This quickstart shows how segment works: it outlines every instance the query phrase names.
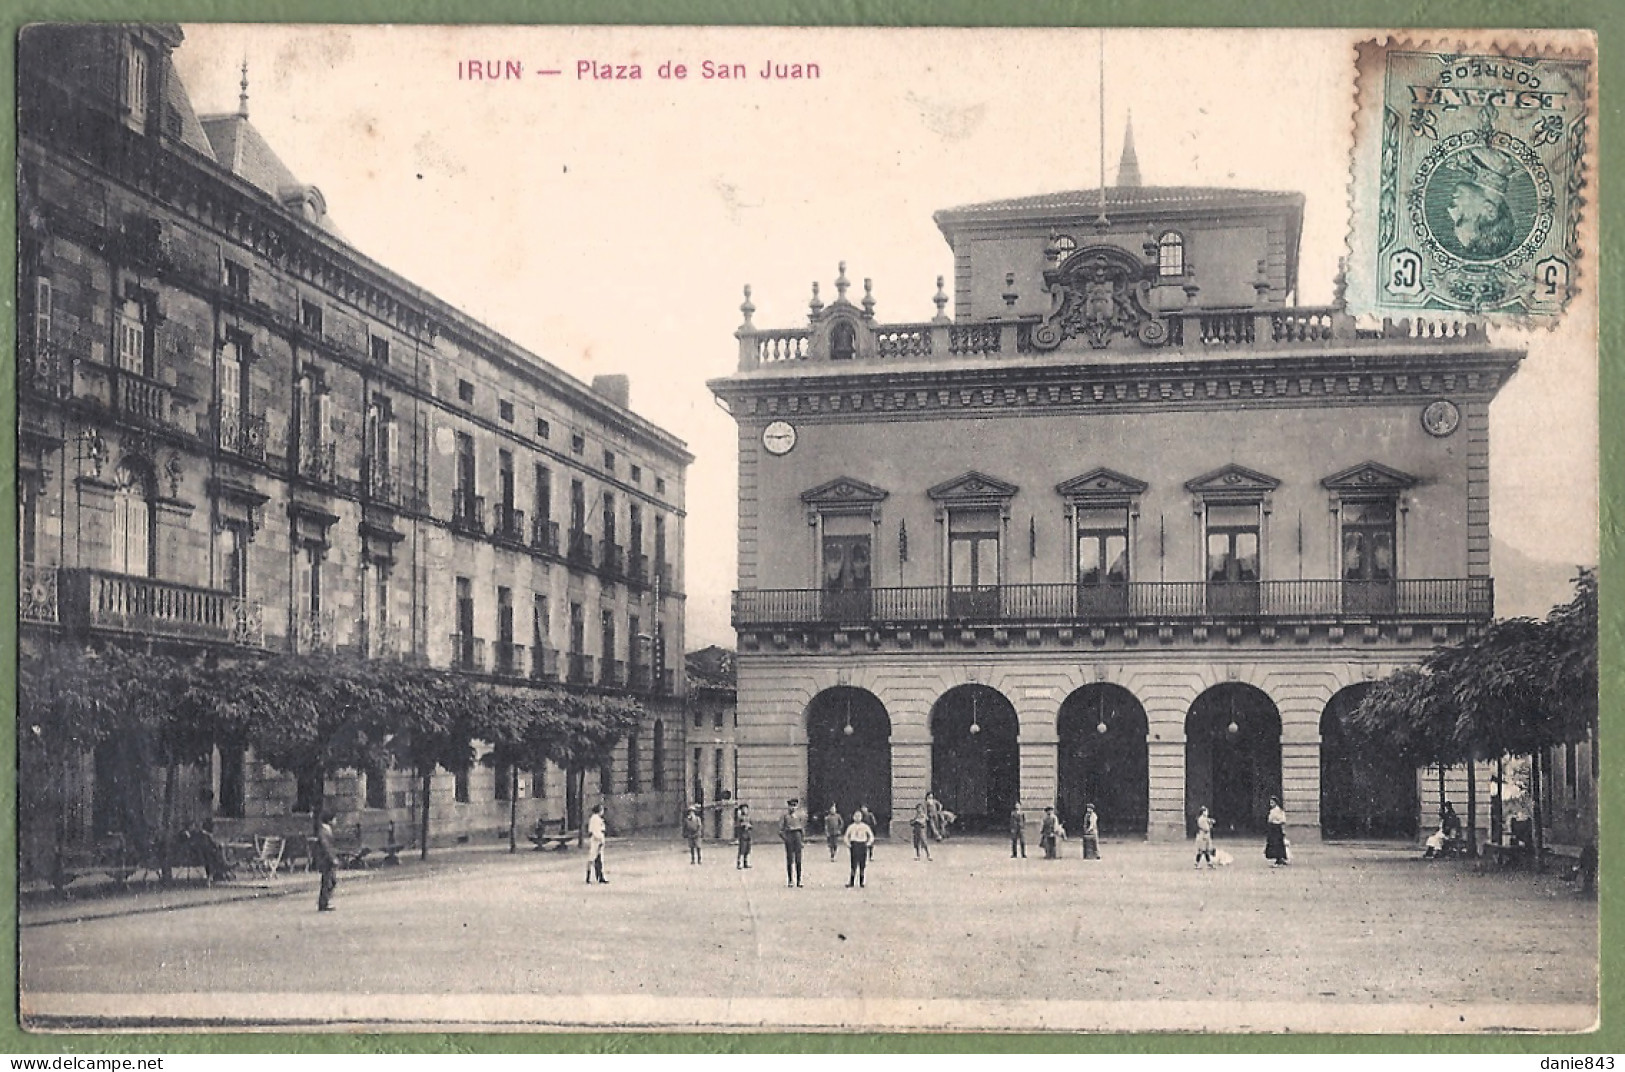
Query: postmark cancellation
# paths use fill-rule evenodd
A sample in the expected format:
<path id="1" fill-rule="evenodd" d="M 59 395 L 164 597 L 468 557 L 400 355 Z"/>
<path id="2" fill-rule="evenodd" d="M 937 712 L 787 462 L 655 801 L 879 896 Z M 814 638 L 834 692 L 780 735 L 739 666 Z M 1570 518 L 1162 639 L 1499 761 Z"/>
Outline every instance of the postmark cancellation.
<path id="1" fill-rule="evenodd" d="M 1557 323 L 1578 288 L 1587 227 L 1586 198 L 1596 40 L 1587 33 L 1536 34 L 1522 43 L 1370 41 L 1358 48 L 1358 96 L 1351 173 L 1351 231 L 1347 281 L 1350 312 L 1383 317 L 1474 316 L 1494 322 Z"/>

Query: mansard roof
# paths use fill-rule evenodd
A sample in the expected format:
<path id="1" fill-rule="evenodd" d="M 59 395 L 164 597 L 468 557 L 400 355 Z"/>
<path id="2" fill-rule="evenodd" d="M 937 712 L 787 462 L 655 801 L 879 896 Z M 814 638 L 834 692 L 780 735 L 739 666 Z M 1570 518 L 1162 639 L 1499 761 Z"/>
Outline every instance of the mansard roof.
<path id="1" fill-rule="evenodd" d="M 214 151 L 214 158 L 222 167 L 256 187 L 286 209 L 298 213 L 299 209 L 288 201 L 315 189 L 301 182 L 292 172 L 247 117 L 237 112 L 203 116 L 199 122 Z M 326 212 L 324 200 L 313 220 L 326 231 L 339 235 Z"/>
<path id="2" fill-rule="evenodd" d="M 1105 188 L 1106 211 L 1163 210 L 1185 206 L 1206 209 L 1276 207 L 1301 209 L 1305 197 L 1297 192 L 1187 186 L 1117 186 Z M 950 224 L 1009 219 L 1034 214 L 1084 214 L 1098 212 L 1101 195 L 1099 188 L 1061 191 L 968 204 L 940 210 L 933 216 L 940 228 Z"/>

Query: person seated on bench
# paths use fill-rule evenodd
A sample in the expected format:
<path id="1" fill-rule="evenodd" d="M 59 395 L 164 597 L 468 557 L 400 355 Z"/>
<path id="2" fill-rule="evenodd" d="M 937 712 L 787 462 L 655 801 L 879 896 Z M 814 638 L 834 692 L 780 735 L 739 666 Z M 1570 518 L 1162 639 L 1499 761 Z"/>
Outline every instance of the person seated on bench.
<path id="1" fill-rule="evenodd" d="M 183 844 L 187 846 L 197 864 L 202 867 L 209 882 L 230 880 L 234 878 L 233 870 L 224 850 L 214 836 L 212 819 L 204 819 L 200 828 L 182 832 Z"/>

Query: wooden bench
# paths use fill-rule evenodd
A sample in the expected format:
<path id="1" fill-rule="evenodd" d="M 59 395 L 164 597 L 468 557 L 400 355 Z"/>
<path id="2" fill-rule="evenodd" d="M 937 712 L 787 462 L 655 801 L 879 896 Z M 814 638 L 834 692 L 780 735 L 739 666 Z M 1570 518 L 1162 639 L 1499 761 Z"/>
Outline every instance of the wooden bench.
<path id="1" fill-rule="evenodd" d="M 150 870 L 149 865 L 129 853 L 122 837 L 103 841 L 92 847 L 64 849 L 58 853 L 51 880 L 52 886 L 60 893 L 79 878 L 93 874 L 105 874 L 120 888 L 126 887 L 133 876 L 144 870 Z"/>
<path id="2" fill-rule="evenodd" d="M 537 851 L 567 851 L 575 846 L 579 839 L 579 831 L 565 829 L 566 821 L 562 819 L 538 821 L 534 832 L 528 836 Z M 549 834 L 547 827 L 557 826 L 557 832 Z"/>

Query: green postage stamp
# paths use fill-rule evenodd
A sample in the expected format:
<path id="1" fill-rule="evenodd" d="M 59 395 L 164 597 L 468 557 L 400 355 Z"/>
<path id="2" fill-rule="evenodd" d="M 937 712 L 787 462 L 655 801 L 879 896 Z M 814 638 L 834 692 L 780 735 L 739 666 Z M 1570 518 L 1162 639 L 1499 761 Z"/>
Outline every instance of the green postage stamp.
<path id="1" fill-rule="evenodd" d="M 1580 285 L 1582 252 L 1596 243 L 1588 240 L 1587 185 L 1595 38 L 1587 32 L 1537 32 L 1514 44 L 1443 39 L 1427 43 L 1369 41 L 1358 50 L 1359 103 L 1355 127 L 1348 295 L 1350 311 L 1358 315 L 1416 318 L 1474 316 L 1505 322 L 1555 323 Z"/>

